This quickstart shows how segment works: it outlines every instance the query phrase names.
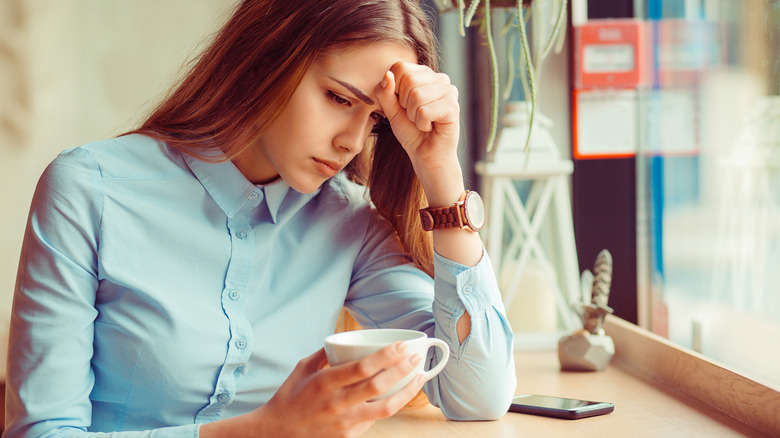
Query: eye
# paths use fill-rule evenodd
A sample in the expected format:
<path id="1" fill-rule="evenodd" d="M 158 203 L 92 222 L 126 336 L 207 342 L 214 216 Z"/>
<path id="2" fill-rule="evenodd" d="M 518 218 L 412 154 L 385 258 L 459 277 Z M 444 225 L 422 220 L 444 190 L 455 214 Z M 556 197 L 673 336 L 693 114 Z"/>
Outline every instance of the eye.
<path id="1" fill-rule="evenodd" d="M 372 112 L 370 116 L 372 120 L 376 123 L 378 123 L 386 119 L 383 115 L 377 112 Z"/>
<path id="2" fill-rule="evenodd" d="M 347 106 L 351 106 L 351 102 L 348 100 L 338 95 L 331 91 L 328 91 L 328 94 L 331 100 L 338 105 Z"/>

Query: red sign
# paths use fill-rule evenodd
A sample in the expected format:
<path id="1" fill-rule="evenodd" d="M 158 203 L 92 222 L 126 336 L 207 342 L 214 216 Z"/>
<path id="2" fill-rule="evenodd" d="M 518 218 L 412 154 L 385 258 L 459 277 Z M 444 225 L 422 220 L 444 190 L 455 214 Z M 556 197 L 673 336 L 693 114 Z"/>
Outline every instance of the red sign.
<path id="1" fill-rule="evenodd" d="M 590 20 L 574 28 L 575 54 L 575 88 L 580 89 L 609 88 L 633 88 L 647 83 L 648 73 L 648 47 L 646 25 L 643 21 L 632 19 L 602 19 L 598 20 Z"/>

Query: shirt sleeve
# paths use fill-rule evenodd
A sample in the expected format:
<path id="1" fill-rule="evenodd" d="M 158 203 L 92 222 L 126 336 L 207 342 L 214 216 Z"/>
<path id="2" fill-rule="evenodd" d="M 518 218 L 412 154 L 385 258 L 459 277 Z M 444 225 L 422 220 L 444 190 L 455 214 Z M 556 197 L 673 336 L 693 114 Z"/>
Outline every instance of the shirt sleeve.
<path id="1" fill-rule="evenodd" d="M 43 173 L 34 195 L 24 238 L 13 302 L 9 340 L 9 356 L 6 389 L 6 428 L 3 437 L 75 437 L 79 436 L 164 437 L 195 437 L 198 433 L 197 424 L 142 432 L 125 432 L 113 434 L 88 433 L 92 410 L 89 397 L 95 381 L 90 364 L 93 353 L 93 325 L 96 317 L 95 296 L 99 279 L 98 259 L 99 233 L 102 202 L 99 167 L 85 149 L 74 149 L 60 155 Z"/>
<path id="2" fill-rule="evenodd" d="M 435 272 L 435 297 L 432 308 L 435 323 L 434 336 L 447 342 L 451 351 L 449 360 L 443 371 L 424 386 L 431 403 L 440 407 L 447 418 L 458 420 L 487 420 L 500 418 L 507 412 L 516 387 L 516 380 L 513 353 L 513 333 L 506 317 L 503 304 L 489 257 L 483 248 L 483 257 L 475 267 L 466 267 L 438 255 L 434 254 Z M 470 334 L 459 344 L 456 325 L 465 310 L 469 313 L 471 321 Z"/>
<path id="3" fill-rule="evenodd" d="M 507 411 L 516 387 L 516 380 L 513 353 L 513 333 L 506 317 L 504 307 L 490 260 L 486 252 L 476 266 L 468 268 L 434 253 L 434 280 L 422 272 L 405 257 L 395 235 L 377 226 L 369 230 L 346 305 L 358 322 L 364 327 L 382 327 L 409 328 L 423 331 L 446 342 L 450 349 L 450 357 L 443 371 L 424 385 L 424 390 L 431 403 L 439 407 L 447 418 L 458 420 L 490 420 L 502 417 Z M 470 335 L 461 343 L 458 339 L 456 323 L 467 310 L 471 319 Z M 434 366 L 437 362 L 437 349 L 431 349 L 427 360 Z"/>

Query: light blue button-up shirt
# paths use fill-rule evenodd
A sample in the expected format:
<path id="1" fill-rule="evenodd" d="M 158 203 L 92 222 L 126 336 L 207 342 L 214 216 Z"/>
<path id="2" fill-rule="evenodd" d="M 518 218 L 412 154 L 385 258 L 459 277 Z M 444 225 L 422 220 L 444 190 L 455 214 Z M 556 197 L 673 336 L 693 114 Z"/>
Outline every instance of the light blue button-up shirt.
<path id="1" fill-rule="evenodd" d="M 392 227 L 372 209 L 364 190 L 340 174 L 326 182 L 315 194 L 299 194 L 281 180 L 261 187 L 251 184 L 230 161 L 218 163 L 199 160 L 139 134 L 89 144 L 63 152 L 45 171 L 34 195 L 20 261 L 11 324 L 7 389 L 6 436 L 78 436 L 95 432 L 126 431 L 122 436 L 197 437 L 199 424 L 245 413 L 266 403 L 300 360 L 322 347 L 324 337 L 333 332 L 341 307 L 345 305 L 362 326 L 418 329 L 448 342 L 452 355 L 443 372 L 424 386 L 429 399 L 452 419 L 492 419 L 505 413 L 515 388 L 511 330 L 507 322 L 488 256 L 471 269 L 435 255 L 435 281 L 415 267 L 405 255 Z M 472 317 L 471 335 L 460 345 L 455 324 L 466 309 Z M 433 348 L 428 360 L 436 362 Z"/>

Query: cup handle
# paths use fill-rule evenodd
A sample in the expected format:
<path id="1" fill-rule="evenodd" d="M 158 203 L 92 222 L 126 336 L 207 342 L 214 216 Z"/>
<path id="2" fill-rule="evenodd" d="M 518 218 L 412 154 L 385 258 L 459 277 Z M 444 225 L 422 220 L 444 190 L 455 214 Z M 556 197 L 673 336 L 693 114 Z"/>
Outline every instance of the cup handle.
<path id="1" fill-rule="evenodd" d="M 432 347 L 438 348 L 443 354 L 439 358 L 438 363 L 434 367 L 429 370 L 422 373 L 426 382 L 436 376 L 445 366 L 449 358 L 449 348 L 447 344 L 440 339 L 436 338 L 429 338 L 428 347 L 426 351 Z"/>

